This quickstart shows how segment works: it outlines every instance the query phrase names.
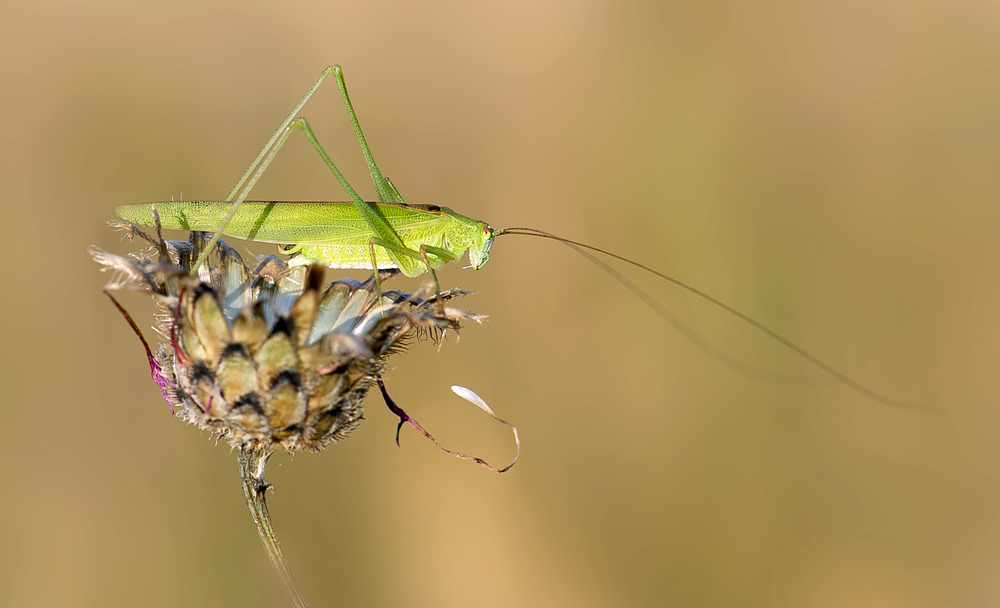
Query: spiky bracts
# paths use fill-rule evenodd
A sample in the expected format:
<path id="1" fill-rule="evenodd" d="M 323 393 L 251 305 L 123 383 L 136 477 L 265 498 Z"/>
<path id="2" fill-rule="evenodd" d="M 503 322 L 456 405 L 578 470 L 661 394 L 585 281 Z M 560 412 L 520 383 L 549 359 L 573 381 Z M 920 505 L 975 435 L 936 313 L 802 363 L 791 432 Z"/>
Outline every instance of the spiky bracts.
<path id="1" fill-rule="evenodd" d="M 290 268 L 275 256 L 264 257 L 251 271 L 234 249 L 220 241 L 196 278 L 188 274 L 202 237 L 193 232 L 191 242 L 159 241 L 128 227 L 132 234 L 147 239 L 154 247 L 128 258 L 93 249 L 91 253 L 98 262 L 118 272 L 105 290 L 128 289 L 150 293 L 157 304 L 156 327 L 161 343 L 150 357 L 151 373 L 174 412 L 191 423 L 230 440 L 234 446 L 281 447 L 289 451 L 315 451 L 346 436 L 362 420 L 362 400 L 385 365 L 386 358 L 408 338 L 420 333 L 434 337 L 457 328 L 462 321 L 481 319 L 477 315 L 442 305 L 462 291 L 445 292 L 437 299 L 390 291 L 379 299 L 372 281 L 339 280 L 324 287 L 322 266 Z"/>

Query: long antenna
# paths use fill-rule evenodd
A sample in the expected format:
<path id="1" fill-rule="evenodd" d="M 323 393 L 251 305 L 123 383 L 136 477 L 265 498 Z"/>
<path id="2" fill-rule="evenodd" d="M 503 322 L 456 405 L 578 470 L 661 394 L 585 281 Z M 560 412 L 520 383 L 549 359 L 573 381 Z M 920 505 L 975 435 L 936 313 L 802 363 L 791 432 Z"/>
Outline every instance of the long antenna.
<path id="1" fill-rule="evenodd" d="M 755 319 L 707 293 L 683 281 L 628 258 L 591 245 L 568 239 L 530 227 L 512 227 L 496 230 L 494 237 L 508 234 L 530 236 L 549 239 L 563 243 L 589 259 L 610 274 L 671 323 L 677 325 L 675 318 L 660 305 L 658 301 L 637 285 L 584 250 L 590 250 L 626 263 L 668 281 L 708 302 L 750 325 L 803 358 L 824 372 L 863 395 L 876 401 L 892 407 L 916 411 L 927 411 L 932 409 L 929 405 L 902 401 L 885 396 L 869 388 L 821 360 L 820 358 Z M 704 342 L 693 337 L 690 332 L 682 328 L 683 333 L 704 349 Z"/>

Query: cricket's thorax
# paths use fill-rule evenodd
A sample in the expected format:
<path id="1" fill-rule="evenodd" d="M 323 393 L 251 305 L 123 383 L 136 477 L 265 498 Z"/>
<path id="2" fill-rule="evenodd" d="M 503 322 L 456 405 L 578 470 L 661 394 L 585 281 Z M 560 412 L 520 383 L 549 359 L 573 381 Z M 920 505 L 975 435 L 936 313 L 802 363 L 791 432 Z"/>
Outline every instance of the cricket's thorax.
<path id="1" fill-rule="evenodd" d="M 449 218 L 448 239 L 456 252 L 463 252 L 467 249 L 469 253 L 470 266 L 477 270 L 489 260 L 489 253 L 494 237 L 494 231 L 487 223 L 475 220 L 459 214 L 443 206 L 440 211 Z"/>

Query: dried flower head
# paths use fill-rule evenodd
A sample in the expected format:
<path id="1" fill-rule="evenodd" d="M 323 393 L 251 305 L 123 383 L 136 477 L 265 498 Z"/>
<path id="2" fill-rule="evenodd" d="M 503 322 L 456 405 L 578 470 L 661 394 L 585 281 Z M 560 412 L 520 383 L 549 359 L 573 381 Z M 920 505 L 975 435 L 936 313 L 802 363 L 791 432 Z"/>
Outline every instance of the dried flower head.
<path id="1" fill-rule="evenodd" d="M 130 224 L 122 224 L 130 236 L 145 239 L 152 246 L 128 258 L 92 248 L 94 260 L 117 273 L 105 290 L 130 289 L 149 293 L 157 304 L 156 329 L 161 339 L 155 354 L 146 346 L 152 375 L 173 412 L 199 427 L 230 440 L 233 446 L 317 451 L 348 434 L 362 420 L 362 400 L 385 366 L 386 358 L 413 336 L 426 334 L 435 340 L 464 321 L 480 321 L 480 316 L 444 305 L 464 291 L 452 290 L 433 297 L 386 291 L 379 300 L 373 281 L 339 280 L 324 288 L 322 266 L 291 267 L 273 255 L 261 258 L 251 270 L 235 250 L 220 240 L 196 278 L 188 273 L 204 240 L 200 233 L 192 233 L 191 242 L 165 241 L 149 237 Z M 141 339 L 142 335 L 126 312 L 120 308 Z"/>

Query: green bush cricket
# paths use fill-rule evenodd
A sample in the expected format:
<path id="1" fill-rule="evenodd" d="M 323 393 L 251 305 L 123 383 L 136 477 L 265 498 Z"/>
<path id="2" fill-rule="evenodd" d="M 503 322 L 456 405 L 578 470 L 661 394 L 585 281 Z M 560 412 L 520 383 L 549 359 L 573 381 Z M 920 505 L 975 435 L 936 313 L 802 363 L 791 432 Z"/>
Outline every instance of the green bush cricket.
<path id="1" fill-rule="evenodd" d="M 673 283 L 746 322 L 854 390 L 884 404 L 909 409 L 924 409 L 928 406 L 898 401 L 871 390 L 756 320 L 691 285 L 632 260 L 595 247 L 530 228 L 516 227 L 494 230 L 488 223 L 463 216 L 443 206 L 407 204 L 391 181 L 382 174 L 373 157 L 349 97 L 340 66 L 330 66 L 321 75 L 269 139 L 224 201 L 176 201 L 119 205 L 115 210 L 122 219 L 140 225 L 154 225 L 157 216 L 163 228 L 214 232 L 193 268 L 201 266 L 221 235 L 281 245 L 284 253 L 295 254 L 290 263 L 296 265 L 318 262 L 333 268 L 373 270 L 377 287 L 379 269 L 395 269 L 410 278 L 429 273 L 436 292 L 441 292 L 435 271 L 448 263 L 460 260 L 467 250 L 471 268 L 478 270 L 488 261 L 494 238 L 509 233 L 553 239 L 569 245 L 605 269 L 670 322 L 677 324 L 670 314 L 639 287 L 582 249 L 613 257 Z M 302 131 L 352 200 L 345 202 L 247 201 L 250 192 L 295 128 Z M 378 198 L 375 202 L 366 202 L 349 183 L 321 145 L 307 121 L 298 114 L 328 76 L 334 75 L 351 121 Z M 701 343 L 689 331 L 681 328 L 694 342 Z"/>

